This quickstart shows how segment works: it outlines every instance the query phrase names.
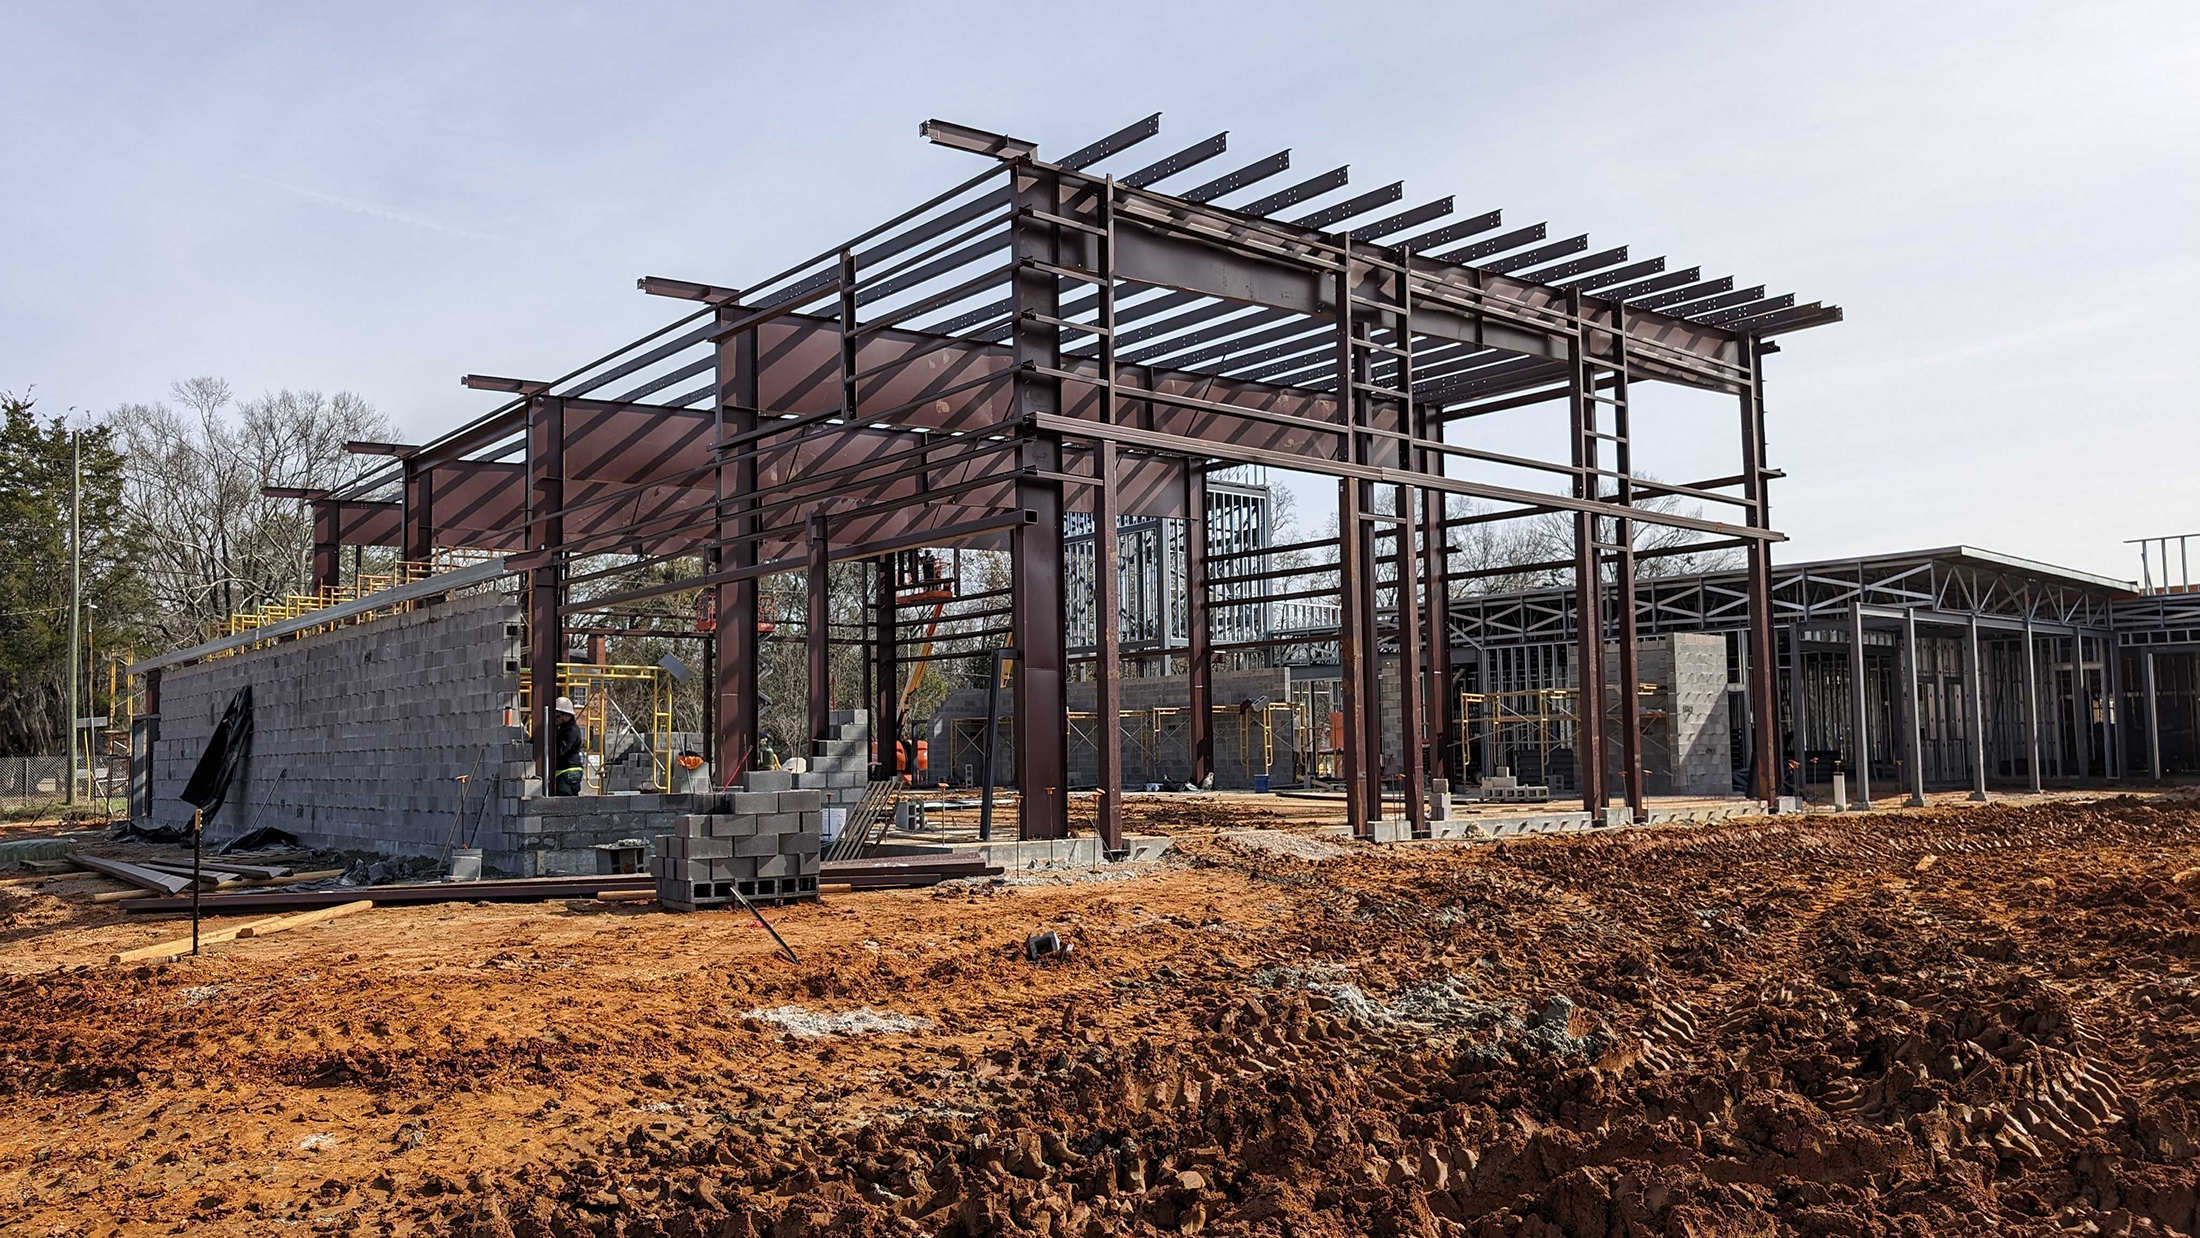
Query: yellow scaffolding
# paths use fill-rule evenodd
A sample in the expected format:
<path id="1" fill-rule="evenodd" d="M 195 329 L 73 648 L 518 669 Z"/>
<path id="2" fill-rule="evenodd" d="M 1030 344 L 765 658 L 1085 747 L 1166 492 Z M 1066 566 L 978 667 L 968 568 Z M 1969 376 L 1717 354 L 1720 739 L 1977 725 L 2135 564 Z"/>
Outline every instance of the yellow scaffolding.
<path id="1" fill-rule="evenodd" d="M 672 772 L 677 753 L 671 752 L 673 686 L 668 673 L 661 666 L 562 662 L 558 664 L 559 693 L 573 700 L 587 753 L 597 758 L 592 768 L 600 770 L 612 712 L 616 708 L 609 691 L 611 683 L 647 681 L 651 694 L 649 731 L 651 758 L 656 785 L 669 791 L 674 786 Z M 531 677 L 522 675 L 519 692 L 521 714 L 532 727 Z M 632 726 L 634 721 L 621 710 L 618 714 Z"/>
<path id="2" fill-rule="evenodd" d="M 438 548 L 429 560 L 398 562 L 389 573 L 359 574 L 351 585 L 324 586 L 309 593 L 288 592 L 282 599 L 264 601 L 252 610 L 237 612 L 205 628 L 205 639 L 211 641 L 248 633 L 386 590 L 498 557 L 492 552 L 466 548 Z M 354 623 L 413 608 L 410 602 L 384 610 L 370 611 L 346 620 Z M 219 652 L 211 656 L 230 656 L 256 644 Z M 313 627 L 293 635 L 305 636 L 325 629 Z"/>

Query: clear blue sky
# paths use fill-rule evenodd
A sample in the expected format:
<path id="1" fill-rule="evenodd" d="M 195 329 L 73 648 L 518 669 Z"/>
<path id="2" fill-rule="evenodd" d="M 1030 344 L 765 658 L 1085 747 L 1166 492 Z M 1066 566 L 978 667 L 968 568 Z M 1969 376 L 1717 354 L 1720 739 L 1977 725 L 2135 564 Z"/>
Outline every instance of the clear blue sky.
<path id="1" fill-rule="evenodd" d="M 1461 212 L 1503 207 L 1511 224 L 1533 223 L 1846 307 L 1848 322 L 1791 337 L 1769 373 L 1775 522 L 1795 536 L 1782 555 L 1819 557 L 1965 542 L 2131 578 L 2137 566 L 2122 538 L 2200 529 L 2200 194 L 2200 4 L 1919 4 L 1242 5 L 924 5 L 12 4 L 0 10 L 0 170 L 0 389 L 32 389 L 48 410 L 159 398 L 173 379 L 212 372 L 251 392 L 283 386 L 357 390 L 420 438 L 491 405 L 455 385 L 460 372 L 550 375 L 663 322 L 674 307 L 633 290 L 642 273 L 741 285 L 858 231 L 974 169 L 915 135 L 933 115 L 1033 137 L 1055 153 L 1158 109 L 1177 146 L 1224 128 L 1240 161 L 1289 145 L 1307 172 L 1350 161 L 1360 187 L 1405 178 L 1409 203 L 1456 192 Z M 1729 470 L 1730 405 L 1677 396 L 1648 408 L 1649 470 L 1676 480 Z"/>

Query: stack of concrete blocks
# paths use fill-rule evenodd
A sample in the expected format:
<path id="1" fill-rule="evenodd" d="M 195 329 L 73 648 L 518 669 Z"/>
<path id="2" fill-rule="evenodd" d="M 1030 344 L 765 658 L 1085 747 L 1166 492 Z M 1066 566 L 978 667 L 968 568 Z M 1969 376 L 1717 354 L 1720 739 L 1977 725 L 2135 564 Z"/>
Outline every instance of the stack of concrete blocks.
<path id="1" fill-rule="evenodd" d="M 1486 802 L 1508 803 L 1544 802 L 1550 800 L 1550 788 L 1540 785 L 1524 785 L 1507 769 L 1501 767 L 1495 775 L 1479 780 L 1476 798 Z"/>
<path id="2" fill-rule="evenodd" d="M 712 813 L 723 797 L 707 794 L 624 794 L 565 796 L 528 795 L 510 800 L 510 812 L 484 830 L 480 841 L 486 865 L 497 872 L 524 876 L 596 875 L 601 872 L 600 845 L 632 838 L 648 838 L 677 828 L 677 822 L 694 815 Z M 537 781 L 529 774 L 519 784 L 531 790 Z M 515 762 L 522 771 L 532 771 L 532 762 Z"/>
<path id="3" fill-rule="evenodd" d="M 600 772 L 600 786 L 605 793 L 687 791 L 694 780 L 677 765 L 677 758 L 684 752 L 702 753 L 702 736 L 696 732 L 672 732 L 669 736 L 645 735 L 638 742 L 627 736 L 625 749 L 614 759 L 607 759 Z M 667 767 L 672 771 L 672 786 L 660 785 L 661 772 Z M 655 751 L 660 741 L 666 745 L 663 752 Z"/>
<path id="4" fill-rule="evenodd" d="M 817 742 L 804 772 L 756 771 L 744 775 L 742 789 L 720 797 L 712 810 L 680 816 L 671 832 L 656 837 L 651 864 L 660 906 L 680 911 L 737 902 L 736 894 L 753 902 L 779 903 L 816 897 L 827 813 L 845 814 L 861 802 L 867 788 L 868 742 L 867 715 L 862 711 L 837 711 L 832 715 L 833 737 Z"/>
<path id="5" fill-rule="evenodd" d="M 1725 797 L 1732 794 L 1732 761 L 1729 745 L 1727 642 L 1722 634 L 1682 633 L 1641 639 L 1636 643 L 1640 680 L 1654 685 L 1653 692 L 1640 696 L 1645 725 L 1641 741 L 1646 795 Z M 1609 727 L 1606 762 L 1611 787 L 1618 788 L 1621 756 L 1617 726 L 1620 687 L 1616 644 L 1608 644 L 1605 653 Z"/>

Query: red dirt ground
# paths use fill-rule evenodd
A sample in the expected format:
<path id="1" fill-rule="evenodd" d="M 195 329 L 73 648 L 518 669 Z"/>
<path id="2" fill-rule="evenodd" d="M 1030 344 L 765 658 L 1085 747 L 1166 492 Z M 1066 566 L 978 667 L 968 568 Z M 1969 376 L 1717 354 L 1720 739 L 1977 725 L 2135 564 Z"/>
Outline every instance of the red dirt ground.
<path id="1" fill-rule="evenodd" d="M 22 1234 L 885 1235 L 889 1234 L 1718 1235 L 2200 1232 L 2200 808 L 2125 799 L 1762 821 L 1487 845 L 1308 846 L 1297 855 L 1212 833 L 1186 834 L 1174 859 L 1128 880 L 1035 882 L 834 898 L 782 917 L 798 966 L 738 916 L 566 905 L 386 908 L 163 968 L 106 968 L 105 953 L 168 931 L 21 885 L 0 891 L 0 1228 Z M 822 1016 L 864 1010 L 930 1021 L 914 1028 L 801 1039 L 749 1012 L 790 1006 Z M 1022 939 L 1047 928 L 1077 944 L 1069 957 L 1027 963 Z"/>

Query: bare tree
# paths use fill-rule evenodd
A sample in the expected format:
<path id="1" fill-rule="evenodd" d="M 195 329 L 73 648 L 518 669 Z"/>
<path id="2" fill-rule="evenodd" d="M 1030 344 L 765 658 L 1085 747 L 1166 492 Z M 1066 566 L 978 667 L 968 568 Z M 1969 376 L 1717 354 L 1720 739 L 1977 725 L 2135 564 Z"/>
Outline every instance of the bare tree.
<path id="1" fill-rule="evenodd" d="M 356 479 L 376 462 L 345 452 L 345 440 L 392 438 L 389 422 L 356 394 L 282 390 L 238 403 L 228 382 L 206 375 L 174 384 L 170 403 L 127 404 L 111 417 L 126 460 L 123 501 L 130 528 L 144 551 L 141 572 L 154 604 L 147 621 L 155 636 L 174 643 L 196 640 L 226 616 L 308 588 L 311 516 L 297 501 L 266 498 L 263 487 L 332 488 Z"/>

